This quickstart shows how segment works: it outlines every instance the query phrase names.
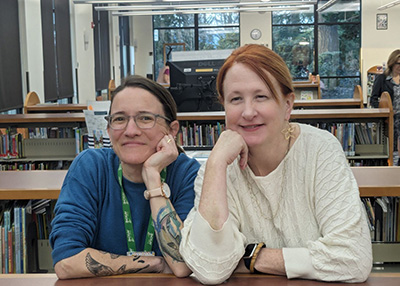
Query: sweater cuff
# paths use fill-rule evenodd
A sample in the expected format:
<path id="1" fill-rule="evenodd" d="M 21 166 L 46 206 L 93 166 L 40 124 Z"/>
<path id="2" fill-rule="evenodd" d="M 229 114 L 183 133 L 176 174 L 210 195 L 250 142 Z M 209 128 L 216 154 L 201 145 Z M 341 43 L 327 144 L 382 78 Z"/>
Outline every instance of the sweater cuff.
<path id="1" fill-rule="evenodd" d="M 191 233 L 189 239 L 192 245 L 196 245 L 199 251 L 203 253 L 210 253 L 216 257 L 222 257 L 232 252 L 232 239 L 234 239 L 233 222 L 230 214 L 226 222 L 225 222 L 220 230 L 214 230 L 206 220 L 202 216 L 198 211 L 193 220 L 192 225 L 196 226 L 191 229 Z"/>
<path id="2" fill-rule="evenodd" d="M 314 269 L 309 251 L 307 248 L 284 248 L 282 249 L 287 278 L 288 277 L 290 279 L 297 278 L 314 279 L 315 275 L 315 269 Z"/>

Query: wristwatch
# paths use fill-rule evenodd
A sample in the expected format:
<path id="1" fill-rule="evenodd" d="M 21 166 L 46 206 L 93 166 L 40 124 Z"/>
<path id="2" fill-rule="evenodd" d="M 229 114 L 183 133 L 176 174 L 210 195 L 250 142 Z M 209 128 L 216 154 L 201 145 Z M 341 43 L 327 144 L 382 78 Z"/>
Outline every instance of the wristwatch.
<path id="1" fill-rule="evenodd" d="M 161 196 L 167 199 L 170 197 L 170 190 L 169 186 L 165 183 L 163 183 L 161 187 L 155 189 L 149 190 L 144 191 L 144 196 L 146 200 L 149 200 L 150 198 L 157 197 Z"/>
<path id="2" fill-rule="evenodd" d="M 266 245 L 265 244 L 261 242 L 262 243 L 256 243 L 248 244 L 245 249 L 245 253 L 243 257 L 244 263 L 247 269 L 250 270 L 251 273 L 259 273 L 254 267 L 255 261 L 259 252 L 261 249 L 266 247 Z"/>
<path id="3" fill-rule="evenodd" d="M 257 244 L 251 243 L 253 244 L 248 244 L 245 249 L 245 253 L 243 257 L 244 263 L 246 267 L 246 268 L 250 270 L 250 266 L 251 260 L 254 254 L 258 244 L 256 243 Z"/>

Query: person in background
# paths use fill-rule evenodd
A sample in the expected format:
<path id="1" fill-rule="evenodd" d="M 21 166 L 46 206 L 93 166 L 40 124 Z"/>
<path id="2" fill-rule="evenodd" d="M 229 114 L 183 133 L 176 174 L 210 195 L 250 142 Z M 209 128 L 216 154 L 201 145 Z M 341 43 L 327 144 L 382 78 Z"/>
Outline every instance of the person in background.
<path id="1" fill-rule="evenodd" d="M 161 84 L 164 84 L 169 85 L 170 83 L 170 71 L 169 66 L 166 65 L 161 69 L 157 78 L 157 82 Z"/>
<path id="2" fill-rule="evenodd" d="M 217 88 L 225 109 L 225 121 L 227 130 L 221 134 L 207 161 L 200 169 L 195 182 L 196 204 L 187 217 L 182 233 L 180 252 L 186 263 L 200 281 L 205 284 L 218 284 L 229 278 L 233 272 L 262 273 L 286 276 L 290 278 L 313 279 L 327 281 L 361 282 L 366 280 L 372 268 L 372 252 L 370 234 L 363 205 L 359 197 L 358 186 L 339 142 L 330 132 L 307 125 L 289 122 L 293 106 L 294 96 L 290 72 L 281 57 L 265 46 L 252 44 L 238 48 L 229 56 L 220 70 L 217 79 Z"/>
<path id="3" fill-rule="evenodd" d="M 371 107 L 375 108 L 379 108 L 379 102 L 381 94 L 385 91 L 389 93 L 392 101 L 394 117 L 394 147 L 395 157 L 398 157 L 400 146 L 399 142 L 400 122 L 400 48 L 391 53 L 388 59 L 387 64 L 387 69 L 383 73 L 376 76 L 373 86 L 371 94 L 370 103 Z"/>
<path id="4" fill-rule="evenodd" d="M 127 273 L 148 272 L 172 272 L 180 278 L 191 274 L 179 252 L 182 223 L 193 205 L 194 197 L 194 182 L 199 166 L 197 161 L 186 156 L 176 144 L 174 139 L 179 129 L 177 118 L 177 109 L 172 97 L 166 89 L 151 80 L 138 76 L 128 76 L 113 93 L 108 120 L 108 132 L 114 149 L 89 149 L 82 152 L 76 157 L 69 169 L 56 205 L 50 240 L 53 249 L 52 255 L 56 273 L 60 279 L 111 275 Z"/>
<path id="5" fill-rule="evenodd" d="M 325 87 L 324 83 L 320 80 L 317 79 L 318 74 L 316 72 L 312 72 L 310 76 L 311 82 L 314 83 L 318 83 L 319 80 L 320 87 L 321 89 L 325 89 Z"/>

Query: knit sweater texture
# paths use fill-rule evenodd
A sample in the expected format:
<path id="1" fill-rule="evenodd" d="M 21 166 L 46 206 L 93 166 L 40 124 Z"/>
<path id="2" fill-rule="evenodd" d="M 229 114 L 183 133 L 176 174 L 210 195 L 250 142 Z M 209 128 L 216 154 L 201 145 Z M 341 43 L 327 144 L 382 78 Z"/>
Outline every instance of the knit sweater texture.
<path id="1" fill-rule="evenodd" d="M 243 170 L 239 169 L 238 160 L 227 167 L 227 189 L 228 203 L 230 214 L 221 230 L 213 230 L 198 211 L 198 207 L 205 165 L 201 167 L 195 182 L 196 199 L 194 207 L 187 217 L 182 233 L 183 238 L 180 247 L 181 254 L 198 279 L 205 284 L 218 284 L 229 278 L 243 255 L 245 246 L 250 243 L 264 242 L 268 248 L 282 249 L 287 277 L 334 281 L 359 282 L 366 280 L 372 268 L 372 254 L 370 234 L 366 219 L 366 214 L 360 199 L 357 183 L 348 164 L 340 143 L 331 133 L 308 125 L 299 124 L 301 132 L 287 155 L 276 169 L 266 176 L 255 176 L 248 166 Z"/>

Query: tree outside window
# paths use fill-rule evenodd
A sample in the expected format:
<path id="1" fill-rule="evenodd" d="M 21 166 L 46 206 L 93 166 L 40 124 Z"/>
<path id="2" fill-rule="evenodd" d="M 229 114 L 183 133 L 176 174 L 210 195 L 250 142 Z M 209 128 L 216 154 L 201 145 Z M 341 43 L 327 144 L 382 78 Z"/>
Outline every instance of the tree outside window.
<path id="1" fill-rule="evenodd" d="M 292 74 L 294 80 L 306 80 L 309 72 L 317 72 L 325 86 L 322 92 L 322 98 L 352 98 L 354 86 L 361 83 L 360 72 L 361 25 L 360 0 L 351 0 L 349 1 L 341 1 L 322 12 L 315 12 L 318 6 L 314 5 L 314 13 L 307 13 L 296 11 L 272 12 L 272 42 L 273 48 L 286 62 Z M 319 6 L 327 1 L 319 1 Z"/>

